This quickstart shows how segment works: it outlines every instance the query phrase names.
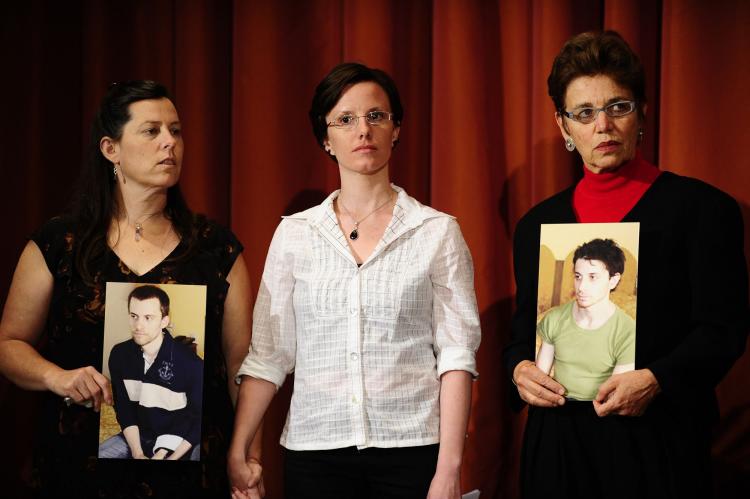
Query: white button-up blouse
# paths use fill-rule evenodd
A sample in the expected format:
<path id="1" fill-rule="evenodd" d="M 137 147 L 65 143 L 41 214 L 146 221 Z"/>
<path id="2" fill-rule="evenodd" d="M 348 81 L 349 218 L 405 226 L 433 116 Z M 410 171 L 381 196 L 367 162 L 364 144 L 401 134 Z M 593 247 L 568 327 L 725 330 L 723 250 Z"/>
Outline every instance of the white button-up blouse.
<path id="1" fill-rule="evenodd" d="M 439 406 L 440 376 L 448 370 L 464 370 L 477 377 L 475 354 L 480 342 L 480 326 L 473 284 L 473 263 L 455 218 L 418 203 L 401 189 L 393 185 L 398 194 L 391 221 L 370 257 L 358 268 L 331 205 L 340 191 L 333 192 L 321 205 L 284 218 L 276 230 L 270 246 L 253 315 L 252 345 L 236 377 L 246 375 L 272 382 L 280 388 L 288 373 L 295 372 L 293 395 L 280 443 L 290 450 L 314 450 L 350 447 L 400 447 L 433 444 L 439 442 Z"/>

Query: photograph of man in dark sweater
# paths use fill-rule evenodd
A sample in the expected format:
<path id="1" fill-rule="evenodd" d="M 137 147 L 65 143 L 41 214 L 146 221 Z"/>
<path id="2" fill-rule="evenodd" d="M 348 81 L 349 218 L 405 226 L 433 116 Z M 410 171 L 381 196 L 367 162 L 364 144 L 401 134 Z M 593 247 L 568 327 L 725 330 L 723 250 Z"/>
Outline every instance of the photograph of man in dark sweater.
<path id="1" fill-rule="evenodd" d="M 99 448 L 99 458 L 125 458 L 165 460 L 199 460 L 199 450 L 201 423 L 203 362 L 190 347 L 176 342 L 165 328 L 170 324 L 169 311 L 169 297 L 165 291 L 152 284 L 134 288 L 128 297 L 129 322 L 132 339 L 114 345 L 109 356 L 109 364 L 116 417 L 122 432 L 104 441 Z"/>

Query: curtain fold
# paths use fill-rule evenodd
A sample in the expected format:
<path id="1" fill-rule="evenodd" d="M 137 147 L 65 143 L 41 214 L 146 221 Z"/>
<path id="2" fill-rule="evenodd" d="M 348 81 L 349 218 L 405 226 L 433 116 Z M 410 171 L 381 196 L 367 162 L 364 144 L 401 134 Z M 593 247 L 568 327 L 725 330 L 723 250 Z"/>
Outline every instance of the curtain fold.
<path id="1" fill-rule="evenodd" d="M 372 2 L 361 0 L 168 0 L 121 2 L 35 0 L 6 6 L 0 22 L 4 75 L 0 86 L 7 110 L 0 124 L 1 208 L 5 214 L 0 289 L 7 290 L 25 238 L 46 219 L 62 210 L 87 151 L 90 122 L 100 99 L 111 82 L 139 78 L 158 79 L 172 91 L 183 125 L 186 149 L 181 185 L 192 207 L 231 227 L 246 247 L 244 253 L 254 288 L 258 287 L 269 242 L 281 216 L 310 207 L 338 187 L 338 168 L 315 143 L 307 114 L 316 83 L 337 63 L 354 60 L 389 72 L 397 83 L 406 114 L 390 167 L 393 181 L 421 201 L 457 217 L 473 256 L 483 335 L 478 361 L 481 376 L 473 385 L 472 411 L 463 470 L 463 489 L 481 488 L 483 497 L 518 498 L 517 475 L 524 415 L 511 412 L 505 399 L 510 386 L 499 359 L 513 309 L 512 234 L 517 221 L 530 207 L 574 182 L 582 174 L 580 158 L 564 149 L 545 82 L 553 59 L 566 39 L 583 30 L 617 29 L 640 55 L 647 74 L 648 110 L 642 154 L 669 171 L 701 178 L 736 197 L 747 221 L 750 216 L 750 172 L 744 150 L 750 142 L 750 123 L 741 113 L 750 76 L 746 53 L 750 52 L 750 3 L 739 0 L 702 1 L 698 0 L 429 0 Z M 718 492 L 750 483 L 750 395 L 742 388 L 750 372 L 750 361 L 746 354 L 719 387 L 722 416 L 714 447 Z M 12 410 L 0 411 L 0 424 L 12 445 L 1 471 L 21 494 L 29 475 L 29 445 L 33 425 L 23 408 L 32 398 L 0 379 L 0 401 Z M 264 452 L 268 498 L 282 497 L 282 454 L 278 445 L 293 381 L 290 377 L 267 413 Z"/>

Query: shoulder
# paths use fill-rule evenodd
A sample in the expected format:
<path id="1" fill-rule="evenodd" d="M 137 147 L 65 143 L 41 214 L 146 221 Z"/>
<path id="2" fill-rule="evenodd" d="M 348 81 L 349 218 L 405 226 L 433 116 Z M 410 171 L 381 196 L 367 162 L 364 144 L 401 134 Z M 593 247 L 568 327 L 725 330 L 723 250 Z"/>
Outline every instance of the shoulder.
<path id="1" fill-rule="evenodd" d="M 179 364 L 192 370 L 200 370 L 203 365 L 203 360 L 198 356 L 190 345 L 183 343 L 172 338 L 175 358 Z"/>
<path id="2" fill-rule="evenodd" d="M 636 322 L 633 318 L 622 309 L 619 306 L 615 305 L 616 309 L 616 313 L 615 313 L 619 327 L 624 328 L 629 328 L 627 329 L 635 328 Z"/>
<path id="3" fill-rule="evenodd" d="M 282 216 L 282 221 L 288 221 L 292 223 L 295 221 L 311 221 L 317 219 L 325 209 L 324 203 L 320 205 L 316 205 L 305 210 L 300 211 L 289 215 Z"/>
<path id="4" fill-rule="evenodd" d="M 543 339 L 549 343 L 554 343 L 557 339 L 561 330 L 560 324 L 564 320 L 566 313 L 570 314 L 570 301 L 569 303 L 557 306 L 549 309 L 542 319 L 538 322 L 537 331 Z"/>
<path id="5" fill-rule="evenodd" d="M 193 222 L 193 229 L 198 240 L 198 244 L 202 247 L 208 249 L 208 248 L 221 247 L 227 245 L 235 246 L 240 251 L 243 249 L 237 237 L 231 230 L 219 223 L 202 215 L 195 215 Z"/>
<path id="6" fill-rule="evenodd" d="M 65 253 L 71 253 L 74 247 L 75 229 L 75 224 L 72 218 L 65 216 L 58 216 L 48 220 L 37 229 L 28 239 L 34 241 L 41 251 L 49 266 L 54 260 L 58 260 Z"/>
<path id="7" fill-rule="evenodd" d="M 73 233 L 75 225 L 73 220 L 70 216 L 64 215 L 56 216 L 44 222 L 32 235 L 32 239 L 38 236 L 45 236 L 50 237 L 62 236 L 68 233 Z"/>
<path id="8" fill-rule="evenodd" d="M 534 206 L 527 212 L 523 215 L 516 226 L 515 233 L 517 237 L 526 235 L 533 231 L 539 231 L 539 224 L 559 222 L 563 215 L 572 211 L 572 197 L 575 186 L 571 186 L 564 190 L 547 198 Z"/>
<path id="9" fill-rule="evenodd" d="M 110 352 L 110 362 L 117 360 L 130 355 L 136 350 L 136 346 L 134 342 L 130 339 L 114 345 Z"/>
<path id="10" fill-rule="evenodd" d="M 175 348 L 175 352 L 182 357 L 182 359 L 188 362 L 197 364 L 201 364 L 202 360 L 193 350 L 191 346 L 179 343 L 176 343 Z"/>
<path id="11" fill-rule="evenodd" d="M 566 316 L 566 314 L 570 314 L 573 302 L 573 301 L 566 302 L 568 303 L 551 308 L 545 315 L 542 320 L 545 324 L 553 325 L 556 324 Z"/>
<path id="12" fill-rule="evenodd" d="M 455 217 L 424 204 L 406 193 L 406 191 L 401 188 L 392 184 L 393 189 L 398 193 L 397 206 L 394 210 L 394 217 L 398 218 L 398 223 L 401 223 L 410 228 L 417 228 L 434 233 L 443 234 L 448 237 L 455 236 L 460 236 L 461 232 Z"/>
<path id="13" fill-rule="evenodd" d="M 228 275 L 234 263 L 244 248 L 240 241 L 231 230 L 213 220 L 209 219 L 203 215 L 195 215 L 193 222 L 193 235 L 195 239 L 194 247 L 198 254 L 213 261 L 218 266 L 221 275 Z"/>
<path id="14" fill-rule="evenodd" d="M 695 178 L 681 175 L 668 171 L 664 171 L 657 180 L 661 187 L 661 191 L 664 195 L 678 197 L 692 206 L 709 205 L 721 206 L 726 207 L 737 206 L 737 202 L 732 196 L 712 185 L 702 180 Z"/>

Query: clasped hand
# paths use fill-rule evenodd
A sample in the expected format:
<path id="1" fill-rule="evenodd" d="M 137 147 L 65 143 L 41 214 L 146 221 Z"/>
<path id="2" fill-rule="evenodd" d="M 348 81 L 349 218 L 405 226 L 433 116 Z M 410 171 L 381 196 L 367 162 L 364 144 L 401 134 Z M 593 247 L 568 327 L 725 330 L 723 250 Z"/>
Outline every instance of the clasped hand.
<path id="1" fill-rule="evenodd" d="M 231 495 L 232 499 L 262 499 L 265 495 L 265 490 L 262 475 L 262 465 L 255 459 L 249 458 L 246 460 L 234 460 L 230 459 L 228 462 L 228 471 L 231 488 Z"/>

